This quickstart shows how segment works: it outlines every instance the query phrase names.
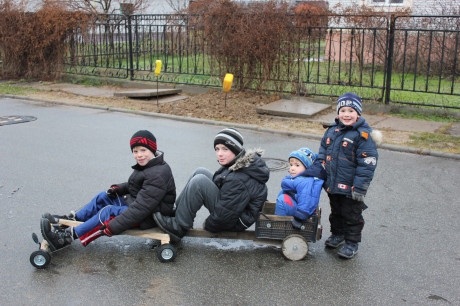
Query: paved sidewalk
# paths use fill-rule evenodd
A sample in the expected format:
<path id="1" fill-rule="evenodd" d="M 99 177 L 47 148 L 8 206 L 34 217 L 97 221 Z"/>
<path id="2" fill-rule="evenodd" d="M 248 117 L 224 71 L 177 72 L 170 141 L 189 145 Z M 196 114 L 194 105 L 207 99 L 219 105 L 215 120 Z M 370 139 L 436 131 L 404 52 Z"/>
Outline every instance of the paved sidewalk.
<path id="1" fill-rule="evenodd" d="M 257 110 L 262 114 L 273 115 L 285 117 L 300 118 L 317 122 L 332 122 L 336 115 L 335 108 L 331 105 L 313 102 L 308 98 L 301 98 L 297 97 L 291 100 L 278 100 Z M 429 132 L 434 133 L 444 126 L 448 123 L 410 119 L 406 119 L 383 114 L 375 115 L 366 113 L 364 106 L 363 115 L 368 123 L 374 128 L 379 129 L 387 129 L 399 131 L 418 132 Z M 130 88 L 106 87 L 95 87 L 72 84 L 59 83 L 44 85 L 37 83 L 33 86 L 43 89 L 52 90 L 59 90 L 78 95 L 89 96 L 112 97 L 121 95 L 125 92 L 134 92 L 138 91 L 141 93 L 146 90 L 135 86 L 133 82 L 125 86 L 134 85 Z M 446 131 L 449 135 L 460 137 L 460 123 L 455 123 Z M 166 102 L 176 101 L 170 98 L 163 101 Z M 187 93 L 187 87 L 182 90 Z M 160 100 L 166 98 L 161 96 Z M 32 86 L 29 82 L 28 86 Z"/>
<path id="2" fill-rule="evenodd" d="M 279 100 L 263 107 L 266 109 L 258 112 L 270 115 L 274 115 L 289 118 L 302 118 L 315 122 L 328 123 L 332 122 L 336 116 L 336 111 L 332 104 L 313 102 L 308 98 L 296 97 L 290 100 Z M 419 120 L 413 119 L 406 119 L 385 114 L 385 113 L 374 114 L 366 113 L 364 108 L 363 115 L 368 123 L 374 128 L 384 130 L 415 132 L 425 132 L 434 133 L 450 123 Z M 62 91 L 84 96 L 115 97 L 120 92 L 126 92 L 145 91 L 145 84 L 141 84 L 134 82 L 125 82 L 122 87 L 112 87 L 108 86 L 104 87 L 95 87 L 64 83 L 48 84 L 35 83 L 35 84 L 28 83 L 27 86 L 33 86 L 41 89 Z M 460 154 L 454 154 L 435 151 L 417 149 L 383 144 L 381 147 L 392 150 L 406 152 L 458 158 Z M 453 123 L 445 132 L 453 136 L 460 137 L 460 123 Z M 180 87 L 183 92 L 191 92 L 196 93 L 201 90 L 206 92 L 206 88 L 185 87 Z M 166 103 L 175 101 L 174 96 L 159 97 L 160 103 Z M 208 120 L 195 119 L 198 121 L 206 121 Z M 185 97 L 177 95 L 178 99 Z M 151 83 L 146 86 L 152 88 Z M 269 131 L 273 132 L 283 132 L 283 131 Z M 288 134 L 294 134 L 296 133 L 286 132 Z"/>
<path id="3" fill-rule="evenodd" d="M 263 114 L 296 118 L 303 118 L 307 120 L 326 123 L 333 122 L 336 116 L 336 110 L 335 105 L 315 102 L 308 98 L 300 98 L 298 97 L 291 100 L 279 100 L 264 106 L 257 109 L 258 113 Z M 363 116 L 369 124 L 371 126 L 376 129 L 388 129 L 397 131 L 420 132 L 429 132 L 434 133 L 445 126 L 450 123 L 419 120 L 413 119 L 406 119 L 385 114 L 382 112 L 377 115 L 368 113 L 364 104 Z M 448 128 L 446 132 L 451 135 L 460 137 L 460 122 Z"/>

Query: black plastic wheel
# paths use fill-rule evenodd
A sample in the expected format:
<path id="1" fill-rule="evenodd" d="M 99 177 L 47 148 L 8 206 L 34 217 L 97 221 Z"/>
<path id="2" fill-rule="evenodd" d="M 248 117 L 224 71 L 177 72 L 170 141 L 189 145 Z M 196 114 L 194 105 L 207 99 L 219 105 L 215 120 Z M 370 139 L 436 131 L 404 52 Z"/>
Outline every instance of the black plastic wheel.
<path id="1" fill-rule="evenodd" d="M 30 262 L 35 268 L 42 269 L 46 268 L 49 264 L 51 260 L 51 255 L 47 252 L 43 250 L 40 250 L 33 252 L 30 257 Z"/>
<path id="2" fill-rule="evenodd" d="M 175 258 L 177 254 L 176 248 L 173 245 L 169 244 L 163 244 L 157 248 L 157 255 L 160 261 L 163 262 L 172 262 Z"/>

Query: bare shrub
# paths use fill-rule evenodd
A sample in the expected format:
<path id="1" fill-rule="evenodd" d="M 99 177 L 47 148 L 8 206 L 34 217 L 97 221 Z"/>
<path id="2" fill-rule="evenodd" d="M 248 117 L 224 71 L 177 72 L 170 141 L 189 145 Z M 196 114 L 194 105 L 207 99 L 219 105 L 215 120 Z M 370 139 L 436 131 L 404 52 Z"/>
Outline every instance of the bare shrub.
<path id="1" fill-rule="evenodd" d="M 29 78 L 40 80 L 49 80 L 57 78 L 62 68 L 63 60 L 67 47 L 67 40 L 73 33 L 77 29 L 86 24 L 87 16 L 82 13 L 69 11 L 59 2 L 46 2 L 41 9 L 34 13 L 27 13 L 14 6 L 11 1 L 5 0 L 0 7 L 0 57 L 2 61 L 0 75 L 3 78 L 10 78 L 14 79 Z"/>
<path id="2" fill-rule="evenodd" d="M 191 6 L 190 14 L 200 13 L 193 19 L 198 28 L 202 30 L 208 48 L 208 52 L 218 64 L 219 70 L 234 74 L 238 88 L 242 90 L 250 88 L 259 90 L 263 88 L 265 83 L 276 76 L 276 68 L 281 60 L 283 49 L 279 47 L 292 39 L 294 26 L 292 22 L 292 17 L 287 14 L 288 10 L 287 4 L 272 1 L 263 3 L 253 3 L 247 6 L 240 5 L 227 0 L 219 1 L 199 0 Z"/>

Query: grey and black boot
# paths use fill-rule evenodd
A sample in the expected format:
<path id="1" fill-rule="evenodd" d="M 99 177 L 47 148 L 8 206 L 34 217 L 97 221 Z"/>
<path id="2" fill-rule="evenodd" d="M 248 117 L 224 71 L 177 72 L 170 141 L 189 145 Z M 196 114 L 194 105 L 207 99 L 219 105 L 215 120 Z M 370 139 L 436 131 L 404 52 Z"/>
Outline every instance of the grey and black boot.
<path id="1" fill-rule="evenodd" d="M 186 230 L 184 230 L 181 226 L 177 224 L 175 217 L 164 216 L 159 212 L 153 214 L 154 219 L 156 223 L 160 228 L 162 230 L 166 233 L 170 235 L 172 241 L 174 242 L 178 242 L 182 239 L 181 238 L 185 236 Z"/>
<path id="2" fill-rule="evenodd" d="M 48 243 L 51 251 L 55 251 L 71 244 L 74 239 L 73 228 L 69 228 L 65 229 L 61 228 L 55 229 L 57 228 L 52 227 L 49 220 L 43 217 L 40 222 L 41 233 L 43 237 Z"/>
<path id="3" fill-rule="evenodd" d="M 53 215 L 47 212 L 42 215 L 42 218 L 48 219 L 51 224 L 57 224 L 59 223 L 59 219 L 77 221 L 76 218 L 75 213 L 74 211 L 70 211 L 72 212 L 68 215 Z"/>
<path id="4" fill-rule="evenodd" d="M 343 258 L 350 259 L 354 257 L 354 256 L 358 251 L 358 243 L 349 241 L 346 241 L 344 246 L 339 250 L 337 254 L 341 257 Z"/>
<path id="5" fill-rule="evenodd" d="M 343 244 L 345 241 L 344 235 L 337 235 L 333 234 L 325 241 L 325 245 L 328 247 L 332 248 L 336 248 Z"/>

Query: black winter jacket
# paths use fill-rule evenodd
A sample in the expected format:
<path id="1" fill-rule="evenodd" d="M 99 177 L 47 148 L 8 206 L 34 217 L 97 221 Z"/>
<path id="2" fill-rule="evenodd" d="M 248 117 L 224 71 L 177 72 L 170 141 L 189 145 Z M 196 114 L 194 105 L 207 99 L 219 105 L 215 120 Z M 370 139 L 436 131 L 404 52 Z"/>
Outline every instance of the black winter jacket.
<path id="1" fill-rule="evenodd" d="M 351 197 L 352 188 L 362 194 L 366 194 L 370 183 L 373 178 L 375 170 L 377 166 L 378 154 L 376 144 L 372 138 L 372 130 L 362 116 L 356 123 L 351 126 L 345 126 L 337 119 L 329 126 L 322 139 L 317 160 L 316 162 L 323 161 L 327 174 L 327 178 L 323 186 L 327 192 L 334 194 L 343 194 Z"/>
<path id="2" fill-rule="evenodd" d="M 156 157 L 151 160 L 144 166 L 137 164 L 132 167 L 134 170 L 127 182 L 116 185 L 120 187 L 120 191 L 128 207 L 123 213 L 119 215 L 109 222 L 108 225 L 114 234 L 118 234 L 137 225 L 142 229 L 154 227 L 153 213 L 160 212 L 165 216 L 169 216 L 173 214 L 173 208 L 176 197 L 176 189 L 174 179 L 170 167 L 164 160 L 164 154 L 160 151 L 156 151 Z"/>
<path id="3" fill-rule="evenodd" d="M 230 164 L 222 167 L 214 173 L 213 180 L 220 190 L 219 197 L 214 210 L 205 222 L 205 230 L 212 232 L 229 231 L 236 232 L 243 231 L 252 225 L 258 217 L 263 205 L 267 198 L 267 190 L 266 183 L 269 178 L 269 170 L 265 163 L 260 156 L 264 153 L 260 150 L 253 150 L 247 151 L 243 150 Z"/>

